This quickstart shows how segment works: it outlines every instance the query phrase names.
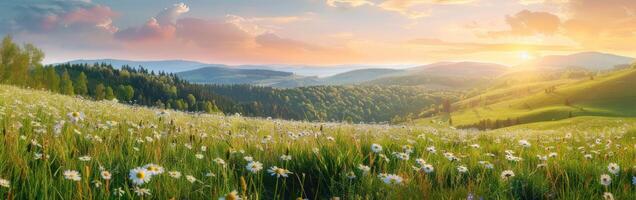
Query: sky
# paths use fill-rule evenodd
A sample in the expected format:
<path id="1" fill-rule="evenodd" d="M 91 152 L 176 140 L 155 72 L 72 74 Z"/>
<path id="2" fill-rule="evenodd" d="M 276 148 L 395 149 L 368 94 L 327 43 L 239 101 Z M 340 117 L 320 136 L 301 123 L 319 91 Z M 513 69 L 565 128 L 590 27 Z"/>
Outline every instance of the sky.
<path id="1" fill-rule="evenodd" d="M 0 0 L 0 35 L 10 34 L 16 41 L 32 43 L 43 49 L 47 55 L 45 62 L 52 63 L 78 59 L 112 58 L 138 60 L 160 60 L 175 59 L 192 60 L 210 63 L 241 64 L 336 65 L 351 64 L 420 64 L 444 61 L 476 61 L 515 65 L 542 55 L 567 54 L 585 51 L 596 51 L 636 56 L 636 2 L 632 0 L 249 0 L 187 0 L 179 1 L 157 0 Z"/>

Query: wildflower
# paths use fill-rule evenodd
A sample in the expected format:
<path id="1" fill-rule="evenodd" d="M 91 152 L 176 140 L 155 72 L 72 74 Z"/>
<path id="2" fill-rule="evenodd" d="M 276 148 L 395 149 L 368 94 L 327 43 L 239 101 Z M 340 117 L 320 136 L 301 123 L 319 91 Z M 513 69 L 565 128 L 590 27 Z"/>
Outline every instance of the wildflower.
<path id="1" fill-rule="evenodd" d="M 254 162 L 250 162 L 246 165 L 246 169 L 252 173 L 257 173 L 261 170 L 263 169 L 262 163 L 261 163 L 257 161 L 252 161 Z"/>
<path id="2" fill-rule="evenodd" d="M 409 154 L 400 152 L 399 153 L 395 153 L 395 156 L 399 159 L 405 161 L 405 160 L 409 160 L 410 157 Z"/>
<path id="3" fill-rule="evenodd" d="M 232 191 L 224 196 L 219 198 L 219 200 L 241 200 L 240 196 L 239 196 L 237 191 L 235 190 L 233 191 Z"/>
<path id="4" fill-rule="evenodd" d="M 357 177 L 355 173 L 352 171 L 351 171 L 347 174 L 347 178 L 351 179 L 355 179 Z"/>
<path id="5" fill-rule="evenodd" d="M 192 183 L 193 183 L 198 180 L 193 176 L 189 175 L 186 175 L 186 180 Z"/>
<path id="6" fill-rule="evenodd" d="M 110 180 L 112 176 L 112 174 L 108 171 L 101 171 L 100 173 L 101 177 L 105 180 Z"/>
<path id="7" fill-rule="evenodd" d="M 151 194 L 149 189 L 136 187 L 134 188 L 134 192 L 135 192 L 137 196 L 143 197 L 144 196 L 150 196 Z"/>
<path id="8" fill-rule="evenodd" d="M 121 187 L 117 187 L 119 188 L 114 189 L 113 194 L 116 196 L 120 197 L 124 195 L 125 193 L 125 192 Z"/>
<path id="9" fill-rule="evenodd" d="M 609 186 L 611 184 L 612 180 L 612 179 L 609 175 L 605 174 L 603 174 L 602 176 L 601 174 L 600 181 L 601 179 L 601 184 L 605 186 Z"/>
<path id="10" fill-rule="evenodd" d="M 434 171 L 434 167 L 430 164 L 426 164 L 422 166 L 422 170 L 426 173 L 432 173 Z"/>
<path id="11" fill-rule="evenodd" d="M 92 180 L 94 181 L 91 181 L 96 188 L 98 188 L 103 184 L 101 182 L 97 180 Z"/>
<path id="12" fill-rule="evenodd" d="M 413 147 L 410 145 L 403 145 L 402 148 L 403 152 L 407 154 L 409 154 L 413 153 Z"/>
<path id="13" fill-rule="evenodd" d="M 281 161 L 289 161 L 293 158 L 289 155 L 281 155 L 280 158 Z"/>
<path id="14" fill-rule="evenodd" d="M 137 168 L 130 170 L 129 175 L 129 177 L 135 185 L 141 185 L 145 183 L 149 182 L 152 175 L 151 171 L 150 173 L 146 168 L 137 167 L 139 168 Z"/>
<path id="15" fill-rule="evenodd" d="M 181 172 L 177 171 L 169 171 L 168 174 L 170 177 L 177 179 L 181 177 L 182 176 Z"/>
<path id="16" fill-rule="evenodd" d="M 72 123 L 76 123 L 83 120 L 84 118 L 84 114 L 80 112 L 71 112 L 67 114 L 67 115 Z"/>
<path id="17" fill-rule="evenodd" d="M 362 171 L 364 175 L 365 174 L 368 174 L 370 171 L 371 170 L 369 166 L 361 164 L 359 164 L 358 167 L 358 169 Z"/>
<path id="18" fill-rule="evenodd" d="M 144 168 L 152 175 L 158 175 L 163 173 L 164 172 L 164 168 L 158 165 L 150 163 L 150 164 L 145 165 L 143 168 Z"/>
<path id="19" fill-rule="evenodd" d="M 614 163 L 610 163 L 608 166 L 608 171 L 613 174 L 616 175 L 620 172 L 620 166 L 618 164 Z"/>
<path id="20" fill-rule="evenodd" d="M 289 174 L 291 174 L 293 173 L 288 170 L 283 168 L 276 167 L 278 166 L 274 166 L 267 170 L 272 176 L 276 176 L 278 178 L 283 177 L 287 178 Z"/>
<path id="21" fill-rule="evenodd" d="M 632 184 L 635 185 L 636 185 L 636 176 L 633 176 L 632 179 Z"/>
<path id="22" fill-rule="evenodd" d="M 520 140 L 518 141 L 519 145 L 520 145 L 525 148 L 527 148 L 531 146 L 531 144 L 526 140 Z"/>
<path id="23" fill-rule="evenodd" d="M 605 192 L 603 195 L 603 199 L 606 200 L 614 200 L 614 198 L 613 194 L 609 192 Z"/>
<path id="24" fill-rule="evenodd" d="M 458 166 L 457 169 L 459 173 L 464 173 L 468 172 L 468 168 L 464 166 Z"/>
<path id="25" fill-rule="evenodd" d="M 377 144 L 375 144 L 375 143 L 371 145 L 371 150 L 375 153 L 380 153 L 383 149 L 381 145 Z"/>
<path id="26" fill-rule="evenodd" d="M 253 157 L 249 156 L 245 156 L 244 159 L 244 160 L 248 162 L 252 162 L 253 161 Z"/>
<path id="27" fill-rule="evenodd" d="M 590 154 L 586 154 L 585 153 L 584 158 L 589 160 L 592 159 L 592 155 Z"/>
<path id="28" fill-rule="evenodd" d="M 0 186 L 8 188 L 10 187 L 10 181 L 3 178 L 0 178 Z"/>
<path id="29" fill-rule="evenodd" d="M 214 161 L 215 163 L 222 166 L 223 167 L 225 167 L 225 163 L 226 164 L 224 160 L 220 158 L 215 158 Z"/>
<path id="30" fill-rule="evenodd" d="M 421 158 L 418 158 L 414 161 L 420 166 L 422 166 L 427 163 L 426 162 L 425 160 Z"/>
<path id="31" fill-rule="evenodd" d="M 507 180 L 515 176 L 514 172 L 511 170 L 506 170 L 501 173 L 501 178 L 505 180 Z"/>
<path id="32" fill-rule="evenodd" d="M 388 175 L 384 176 L 383 181 L 385 183 L 391 185 L 401 184 L 403 180 L 403 178 L 397 175 L 393 174 L 386 174 Z"/>
<path id="33" fill-rule="evenodd" d="M 433 146 L 429 146 L 431 147 L 427 147 L 426 150 L 431 153 L 435 154 L 436 152 L 436 148 Z"/>
<path id="34" fill-rule="evenodd" d="M 202 154 L 197 153 L 196 155 L 195 153 L 195 157 L 198 159 L 203 159 L 204 157 L 204 155 Z"/>
<path id="35" fill-rule="evenodd" d="M 86 161 L 84 162 L 89 161 L 91 160 L 91 157 L 89 156 L 83 156 L 79 157 L 80 162 L 81 161 Z"/>
<path id="36" fill-rule="evenodd" d="M 63 174 L 65 178 L 65 179 L 75 181 L 80 181 L 81 179 L 81 177 L 78 171 L 72 170 L 65 170 Z"/>
<path id="37" fill-rule="evenodd" d="M 550 158 L 554 158 L 557 157 L 558 154 L 554 152 L 553 152 L 548 155 Z"/>

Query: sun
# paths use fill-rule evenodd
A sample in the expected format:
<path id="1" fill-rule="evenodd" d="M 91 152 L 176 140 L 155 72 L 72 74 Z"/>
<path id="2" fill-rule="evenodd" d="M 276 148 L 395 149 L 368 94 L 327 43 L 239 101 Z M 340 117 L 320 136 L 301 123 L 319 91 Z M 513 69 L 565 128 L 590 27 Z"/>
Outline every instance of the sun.
<path id="1" fill-rule="evenodd" d="M 519 53 L 518 56 L 520 59 L 526 61 L 532 59 L 533 57 L 530 53 L 526 51 L 523 51 Z"/>

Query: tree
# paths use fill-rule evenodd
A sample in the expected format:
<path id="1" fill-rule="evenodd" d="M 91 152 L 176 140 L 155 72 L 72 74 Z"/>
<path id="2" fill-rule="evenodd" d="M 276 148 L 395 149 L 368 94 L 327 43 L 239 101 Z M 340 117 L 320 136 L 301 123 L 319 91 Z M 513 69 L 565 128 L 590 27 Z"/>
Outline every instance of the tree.
<path id="1" fill-rule="evenodd" d="M 106 98 L 106 93 L 104 85 L 101 83 L 97 85 L 96 86 L 94 91 L 95 95 L 95 99 L 98 100 L 102 100 Z"/>
<path id="2" fill-rule="evenodd" d="M 132 86 L 128 85 L 120 85 L 118 88 L 118 96 L 120 100 L 126 101 L 130 101 L 133 99 L 134 95 L 134 89 Z"/>
<path id="3" fill-rule="evenodd" d="M 188 94 L 186 99 L 188 104 L 190 105 L 190 109 L 193 110 L 197 109 L 196 108 L 196 99 L 194 95 L 192 94 Z"/>
<path id="4" fill-rule="evenodd" d="M 67 70 L 64 70 L 63 74 L 62 75 L 60 92 L 63 94 L 70 95 L 74 95 L 74 90 L 73 83 Z"/>
<path id="5" fill-rule="evenodd" d="M 85 76 L 84 72 L 81 72 L 77 78 L 74 85 L 75 85 L 75 93 L 79 95 L 86 95 L 88 94 L 87 79 L 86 74 Z"/>
<path id="6" fill-rule="evenodd" d="M 113 90 L 109 85 L 107 88 L 106 86 L 105 93 L 105 99 L 110 100 L 111 100 L 115 99 L 115 95 Z"/>
<path id="7" fill-rule="evenodd" d="M 52 91 L 55 92 L 59 91 L 60 87 L 60 78 L 59 76 L 53 67 L 46 67 L 45 72 L 45 83 L 47 88 Z"/>

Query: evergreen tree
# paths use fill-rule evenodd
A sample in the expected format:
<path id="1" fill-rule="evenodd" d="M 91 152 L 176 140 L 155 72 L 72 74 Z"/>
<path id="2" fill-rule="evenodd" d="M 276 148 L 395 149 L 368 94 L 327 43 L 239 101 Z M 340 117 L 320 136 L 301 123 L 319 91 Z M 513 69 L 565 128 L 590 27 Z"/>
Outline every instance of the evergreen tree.
<path id="1" fill-rule="evenodd" d="M 70 95 L 74 95 L 74 90 L 73 83 L 67 70 L 65 70 L 62 75 L 61 82 L 61 86 L 60 90 L 62 94 Z"/>
<path id="2" fill-rule="evenodd" d="M 60 87 L 60 78 L 59 76 L 53 67 L 47 67 L 45 70 L 45 79 L 46 87 L 50 90 L 54 92 L 55 92 L 59 91 Z"/>
<path id="3" fill-rule="evenodd" d="M 79 95 L 87 95 L 88 93 L 87 78 L 83 71 L 81 72 L 77 78 L 74 85 L 75 87 L 75 93 Z"/>

